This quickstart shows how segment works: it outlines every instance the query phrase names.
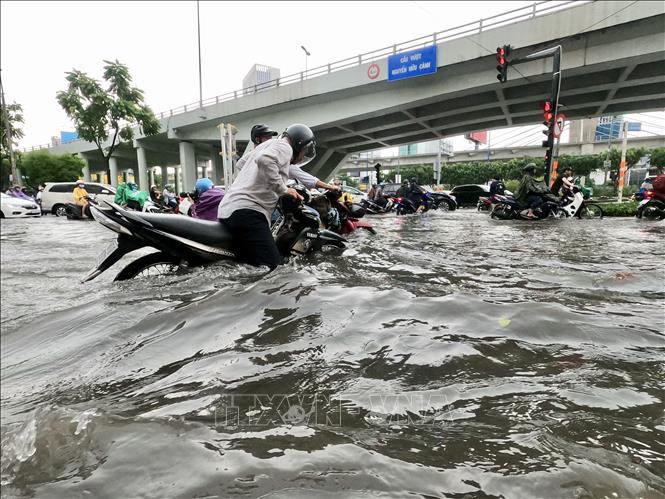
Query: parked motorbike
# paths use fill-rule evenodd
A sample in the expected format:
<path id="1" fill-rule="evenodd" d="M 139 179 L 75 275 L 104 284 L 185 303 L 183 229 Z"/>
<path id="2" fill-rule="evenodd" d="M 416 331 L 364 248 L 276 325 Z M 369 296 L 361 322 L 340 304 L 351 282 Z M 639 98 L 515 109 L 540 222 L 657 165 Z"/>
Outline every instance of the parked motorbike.
<path id="1" fill-rule="evenodd" d="M 144 247 L 153 247 L 160 251 L 139 258 L 126 265 L 113 280 L 119 281 L 136 277 L 175 272 L 181 268 L 193 267 L 225 259 L 237 259 L 232 247 L 231 235 L 220 222 L 127 210 L 114 203 L 105 202 L 105 207 L 91 202 L 91 211 L 94 218 L 105 227 L 117 233 L 117 239 L 102 252 L 95 267 L 81 282 L 87 282 L 97 277 L 121 259 L 124 255 Z M 320 227 L 321 222 L 317 212 L 285 195 L 280 200 L 280 216 L 271 227 L 272 232 L 282 256 L 308 253 L 327 247 L 345 248 L 346 239 L 340 235 Z"/>

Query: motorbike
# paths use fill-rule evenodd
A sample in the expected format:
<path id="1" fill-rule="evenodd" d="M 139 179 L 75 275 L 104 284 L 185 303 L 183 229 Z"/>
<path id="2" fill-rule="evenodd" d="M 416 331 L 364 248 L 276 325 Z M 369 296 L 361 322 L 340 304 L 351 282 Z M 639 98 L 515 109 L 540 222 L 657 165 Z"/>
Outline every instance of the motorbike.
<path id="1" fill-rule="evenodd" d="M 351 204 L 342 202 L 342 195 L 337 191 L 326 190 L 322 193 L 310 197 L 306 204 L 314 209 L 318 212 L 323 223 L 326 228 L 342 235 L 348 234 L 360 228 L 367 230 L 372 234 L 376 233 L 371 224 L 363 218 L 367 210 L 361 204 L 353 203 Z M 299 185 L 296 189 L 303 189 Z"/>
<path id="2" fill-rule="evenodd" d="M 389 213 L 394 208 L 394 204 L 393 199 L 388 197 L 384 205 L 383 206 L 375 202 L 368 199 L 363 199 L 360 204 L 365 210 L 365 214 L 380 214 Z"/>
<path id="3" fill-rule="evenodd" d="M 477 211 L 492 211 L 493 207 L 498 203 L 504 201 L 512 195 L 507 193 L 505 195 L 497 194 L 493 194 L 487 197 L 480 196 L 477 204 Z"/>
<path id="4" fill-rule="evenodd" d="M 425 192 L 421 195 L 418 205 L 405 196 L 392 198 L 395 206 L 395 211 L 397 215 L 402 215 L 426 212 L 430 209 L 435 209 L 435 203 L 429 193 Z"/>
<path id="5" fill-rule="evenodd" d="M 653 196 L 649 197 L 645 197 L 638 205 L 636 215 L 637 219 L 654 220 L 661 220 L 665 219 L 665 203 L 664 201 Z"/>
<path id="6" fill-rule="evenodd" d="M 118 233 L 117 238 L 99 255 L 97 264 L 81 282 L 87 282 L 99 276 L 127 254 L 141 248 L 152 247 L 159 251 L 141 257 L 129 263 L 115 277 L 115 281 L 127 280 L 135 277 L 177 272 L 179 270 L 198 266 L 215 261 L 236 259 L 232 244 L 232 236 L 220 222 L 184 217 L 177 217 L 166 214 L 131 211 L 123 208 L 117 204 L 104 201 L 105 206 L 95 203 L 90 204 L 93 218 L 108 229 Z M 280 253 L 284 256 L 303 254 L 329 247 L 345 248 L 347 240 L 340 235 L 320 227 L 321 222 L 318 212 L 284 195 L 279 202 L 280 217 L 272 224 L 271 229 Z"/>
<path id="7" fill-rule="evenodd" d="M 574 189 L 572 196 L 560 200 L 552 194 L 543 194 L 544 201 L 542 205 L 534 210 L 535 219 L 560 218 L 577 216 L 584 203 L 583 195 L 579 189 Z M 497 200 L 489 215 L 493 218 L 504 220 L 514 219 L 533 220 L 527 216 L 528 209 L 524 208 L 518 201 L 511 197 L 506 196 L 501 200 Z"/>

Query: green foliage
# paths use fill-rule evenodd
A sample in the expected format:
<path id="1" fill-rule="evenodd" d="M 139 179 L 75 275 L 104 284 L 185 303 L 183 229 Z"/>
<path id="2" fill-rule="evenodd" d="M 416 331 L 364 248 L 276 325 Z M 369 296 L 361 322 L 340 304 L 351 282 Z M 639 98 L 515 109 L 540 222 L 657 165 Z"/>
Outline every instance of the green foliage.
<path id="1" fill-rule="evenodd" d="M 504 183 L 506 190 L 508 190 L 514 193 L 517 191 L 519 184 L 519 180 L 508 180 L 510 181 L 504 182 Z"/>
<path id="2" fill-rule="evenodd" d="M 660 147 L 658 148 L 654 148 L 649 151 L 650 155 L 650 163 L 652 167 L 656 167 L 661 169 L 661 171 L 665 171 L 665 147 Z"/>
<path id="3" fill-rule="evenodd" d="M 85 163 L 82 159 L 69 154 L 57 155 L 53 155 L 43 150 L 24 154 L 22 162 L 22 172 L 25 177 L 25 181 L 28 187 L 36 190 L 41 183 L 50 182 L 54 182 L 75 181 L 80 177 Z"/>
<path id="4" fill-rule="evenodd" d="M 418 184 L 425 185 L 433 184 L 435 180 L 432 165 L 413 165 L 415 166 L 402 167 L 399 169 L 399 173 L 403 181 L 415 177 L 418 179 Z M 386 182 L 395 182 L 395 176 L 398 172 L 396 168 L 388 170 L 388 173 L 383 176 L 382 180 Z"/>
<path id="5" fill-rule="evenodd" d="M 628 217 L 637 215 L 636 214 L 638 203 L 633 201 L 618 203 L 599 203 L 603 211 L 604 216 Z"/>
<path id="6" fill-rule="evenodd" d="M 11 130 L 12 136 L 12 142 L 15 148 L 19 142 L 16 140 L 24 137 L 24 133 L 19 124 L 24 123 L 23 112 L 22 106 L 15 102 L 6 106 L 7 116 Z M 4 112 L 0 114 L 0 158 L 9 158 L 9 145 L 7 139 L 5 120 L 5 114 Z"/>
<path id="7" fill-rule="evenodd" d="M 357 178 L 351 177 L 347 174 L 342 174 L 338 177 L 341 182 L 347 184 L 345 185 L 357 188 L 359 184 L 359 182 Z"/>
<path id="8" fill-rule="evenodd" d="M 160 132 L 161 126 L 150 107 L 145 104 L 143 91 L 130 85 L 132 80 L 127 67 L 116 60 L 116 62 L 105 61 L 103 78 L 109 84 L 106 89 L 96 80 L 84 73 L 75 69 L 67 73 L 68 89 L 57 93 L 57 101 L 73 121 L 80 138 L 96 144 L 100 152 L 107 160 L 121 141 L 130 141 L 133 137 L 133 126 L 139 126 L 146 137 Z M 113 134 L 109 147 L 102 146 L 109 139 L 110 133 Z"/>
<path id="9" fill-rule="evenodd" d="M 519 180 L 522 175 L 522 168 L 528 163 L 532 162 L 536 164 L 539 174 L 544 173 L 544 163 L 542 158 L 534 158 L 527 157 L 505 161 L 478 161 L 446 164 L 442 164 L 441 183 L 453 186 L 464 184 L 483 184 L 496 175 L 500 176 L 504 181 Z M 592 171 L 602 168 L 608 153 L 604 152 L 596 155 L 573 156 L 563 155 L 558 157 L 558 172 L 566 168 L 571 168 L 575 176 L 589 176 Z M 628 148 L 626 155 L 626 162 L 628 169 L 636 164 L 644 155 L 651 154 L 651 165 L 665 167 L 665 147 L 650 149 L 640 148 Z M 609 157 L 616 172 L 620 163 L 621 153 L 616 147 L 612 147 L 609 152 Z M 433 176 L 431 167 L 423 166 L 429 173 L 429 177 Z M 407 178 L 404 173 L 409 168 L 402 168 L 402 178 Z"/>

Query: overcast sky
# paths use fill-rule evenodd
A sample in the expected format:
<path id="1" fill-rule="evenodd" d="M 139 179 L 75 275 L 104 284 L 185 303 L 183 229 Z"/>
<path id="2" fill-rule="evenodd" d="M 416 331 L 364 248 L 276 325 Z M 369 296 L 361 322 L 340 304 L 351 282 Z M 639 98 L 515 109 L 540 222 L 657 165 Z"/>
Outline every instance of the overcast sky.
<path id="1" fill-rule="evenodd" d="M 144 90 L 146 101 L 156 113 L 199 101 L 199 90 L 196 1 L 62 2 L 0 1 L 2 79 L 7 103 L 18 102 L 23 106 L 25 121 L 21 147 L 45 144 L 62 130 L 75 129 L 55 99 L 56 92 L 66 88 L 65 72 L 77 68 L 102 81 L 103 61 L 117 59 L 129 67 L 134 85 Z M 203 99 L 242 88 L 242 80 L 253 64 L 258 63 L 280 68 L 282 76 L 304 70 L 306 57 L 301 44 L 311 53 L 306 64 L 310 68 L 325 64 L 531 4 L 523 1 L 479 2 L 404 1 L 288 2 L 234 2 L 200 1 Z"/>

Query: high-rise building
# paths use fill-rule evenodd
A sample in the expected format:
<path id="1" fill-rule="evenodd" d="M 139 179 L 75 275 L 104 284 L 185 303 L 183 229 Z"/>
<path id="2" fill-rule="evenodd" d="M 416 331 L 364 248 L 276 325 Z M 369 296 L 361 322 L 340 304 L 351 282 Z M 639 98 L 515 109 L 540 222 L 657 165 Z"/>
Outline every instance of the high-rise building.
<path id="1" fill-rule="evenodd" d="M 250 94 L 257 90 L 268 87 L 268 82 L 278 79 L 280 76 L 280 69 L 259 64 L 255 64 L 243 79 L 243 94 Z"/>

